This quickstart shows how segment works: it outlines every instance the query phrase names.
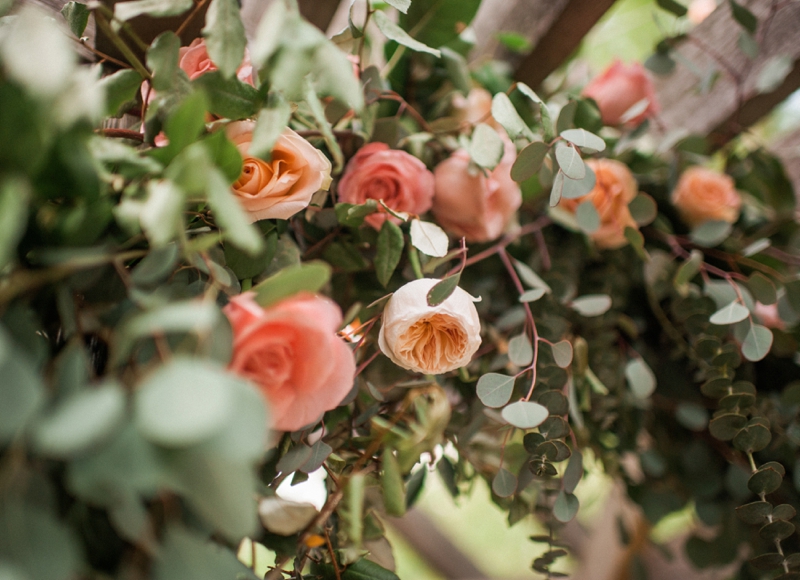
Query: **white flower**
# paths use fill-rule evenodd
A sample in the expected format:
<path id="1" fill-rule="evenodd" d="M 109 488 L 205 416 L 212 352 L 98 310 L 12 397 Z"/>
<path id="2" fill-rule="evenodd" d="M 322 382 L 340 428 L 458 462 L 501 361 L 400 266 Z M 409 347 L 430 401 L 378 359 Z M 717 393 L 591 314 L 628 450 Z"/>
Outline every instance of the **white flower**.
<path id="1" fill-rule="evenodd" d="M 420 279 L 408 283 L 393 294 L 385 308 L 378 341 L 382 352 L 396 364 L 406 369 L 425 374 L 442 374 L 467 365 L 481 343 L 479 318 L 471 296 L 459 286 L 443 303 L 432 307 L 427 305 L 427 293 L 440 280 L 432 279 Z"/>

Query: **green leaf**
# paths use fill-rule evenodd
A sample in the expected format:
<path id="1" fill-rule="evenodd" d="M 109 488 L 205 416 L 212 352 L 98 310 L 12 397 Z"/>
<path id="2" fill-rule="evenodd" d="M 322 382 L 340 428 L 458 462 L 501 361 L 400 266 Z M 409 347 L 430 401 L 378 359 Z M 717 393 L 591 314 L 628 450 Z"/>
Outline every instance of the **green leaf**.
<path id="1" fill-rule="evenodd" d="M 169 90 L 172 86 L 174 78 L 179 68 L 179 59 L 180 39 L 174 32 L 168 31 L 159 35 L 152 43 L 147 52 L 146 59 L 147 65 L 153 73 L 152 85 L 155 90 L 162 91 Z"/>
<path id="2" fill-rule="evenodd" d="M 495 129 L 484 123 L 479 123 L 474 130 L 469 145 L 469 153 L 472 160 L 479 166 L 490 170 L 495 168 L 502 158 L 504 153 L 504 145 L 501 138 Z"/>
<path id="3" fill-rule="evenodd" d="M 745 283 L 748 288 L 751 292 L 756 300 L 766 305 L 775 304 L 778 299 L 775 286 L 772 281 L 763 274 L 759 272 L 754 272 Z"/>
<path id="4" fill-rule="evenodd" d="M 575 114 L 577 110 L 578 102 L 575 100 L 569 100 L 567 104 L 563 106 L 559 114 L 556 124 L 556 129 L 559 134 L 563 133 L 564 131 L 573 127 Z"/>
<path id="5" fill-rule="evenodd" d="M 778 520 L 789 520 L 793 519 L 797 515 L 797 511 L 795 507 L 790 504 L 780 504 L 774 508 L 772 513 L 773 519 Z"/>
<path id="6" fill-rule="evenodd" d="M 68 24 L 70 29 L 75 36 L 79 38 L 83 36 L 86 27 L 89 19 L 90 11 L 85 4 L 72 1 L 67 3 L 62 7 L 61 12 Z"/>
<path id="7" fill-rule="evenodd" d="M 523 303 L 528 302 L 533 302 L 538 300 L 544 296 L 546 292 L 544 288 L 537 288 L 535 289 L 529 290 L 520 295 L 519 301 Z"/>
<path id="8" fill-rule="evenodd" d="M 405 243 L 404 237 L 401 228 L 389 220 L 385 220 L 378 235 L 376 254 L 374 265 L 376 275 L 382 286 L 386 287 L 390 280 L 401 258 Z M 454 284 L 457 285 L 458 279 Z M 452 292 L 452 288 L 448 294 Z"/>
<path id="9" fill-rule="evenodd" d="M 124 69 L 104 77 L 98 82 L 105 95 L 105 99 L 106 105 L 105 112 L 107 116 L 117 116 L 124 110 L 124 106 L 134 101 L 136 95 L 142 82 L 142 78 L 139 73 L 131 69 Z"/>
<path id="10" fill-rule="evenodd" d="M 687 13 L 687 8 L 681 4 L 674 0 L 656 0 L 658 6 L 667 11 L 679 17 L 685 16 Z"/>
<path id="11" fill-rule="evenodd" d="M 547 408 L 537 403 L 526 401 L 518 401 L 503 408 L 501 414 L 504 420 L 515 427 L 522 429 L 531 429 L 540 425 L 546 420 L 549 415 Z"/>
<path id="12" fill-rule="evenodd" d="M 114 16 L 116 20 L 126 21 L 144 14 L 154 17 L 160 17 L 173 16 L 181 14 L 192 8 L 193 4 L 192 0 L 138 0 L 134 1 L 121 2 L 114 5 Z"/>
<path id="13" fill-rule="evenodd" d="M 269 161 L 271 158 L 271 152 L 280 136 L 286 128 L 291 117 L 291 106 L 283 99 L 275 98 L 269 107 L 261 109 L 258 115 L 257 123 L 253 132 L 252 140 L 248 150 L 248 155 Z"/>
<path id="14" fill-rule="evenodd" d="M 532 177 L 539 171 L 544 160 L 551 147 L 541 141 L 533 141 L 523 149 L 519 153 L 511 168 L 511 178 L 519 183 Z"/>
<path id="15" fill-rule="evenodd" d="M 575 148 L 561 142 L 557 142 L 555 149 L 555 155 L 561 171 L 564 173 L 565 177 L 575 180 L 582 180 L 586 175 L 586 166 L 580 155 Z"/>
<path id="16" fill-rule="evenodd" d="M 520 116 L 510 99 L 505 93 L 500 92 L 494 95 L 491 108 L 492 115 L 496 121 L 503 126 L 511 139 L 513 139 L 520 135 L 524 135 L 529 138 L 533 138 L 533 134 Z"/>
<path id="17" fill-rule="evenodd" d="M 513 261 L 515 268 L 523 283 L 534 289 L 542 289 L 547 293 L 551 293 L 552 291 L 549 285 L 528 266 L 522 262 L 515 259 Z"/>
<path id="18" fill-rule="evenodd" d="M 452 294 L 457 287 L 460 280 L 461 273 L 459 272 L 438 281 L 428 292 L 426 298 L 428 306 L 434 307 L 446 301 Z"/>
<path id="19" fill-rule="evenodd" d="M 765 524 L 759 531 L 759 535 L 765 540 L 773 542 L 779 542 L 791 536 L 795 530 L 795 526 L 789 522 L 780 520 Z"/>
<path id="20" fill-rule="evenodd" d="M 201 92 L 195 92 L 184 99 L 180 104 L 168 117 L 164 126 L 164 132 L 169 140 L 167 147 L 156 148 L 149 153 L 152 157 L 167 165 L 182 152 L 195 142 L 205 129 L 205 118 L 208 105 L 205 95 Z M 186 158 L 180 161 L 184 163 L 194 163 L 203 167 L 189 169 L 193 174 L 200 175 L 206 170 L 208 162 L 206 159 L 201 159 L 194 157 L 202 155 L 196 146 L 195 150 L 186 153 Z M 202 191 L 203 183 L 197 186 L 197 191 Z M 169 171 L 177 171 L 178 167 L 171 167 Z M 204 177 L 198 179 L 203 181 Z"/>
<path id="21" fill-rule="evenodd" d="M 770 351 L 773 341 L 773 333 L 769 328 L 756 324 L 752 324 L 742 344 L 742 353 L 745 359 L 752 362 L 762 360 Z"/>
<path id="22" fill-rule="evenodd" d="M 509 400 L 514 389 L 515 377 L 494 373 L 487 373 L 478 380 L 476 391 L 479 398 L 484 405 L 491 408 L 498 408 L 504 406 Z"/>
<path id="23" fill-rule="evenodd" d="M 683 426 L 690 430 L 698 432 L 703 431 L 708 425 L 709 419 L 707 410 L 701 405 L 690 402 L 680 402 L 677 407 L 675 413 L 676 420 Z"/>
<path id="24" fill-rule="evenodd" d="M 376 563 L 363 558 L 348 566 L 342 573 L 342 580 L 400 580 L 399 576 Z"/>
<path id="25" fill-rule="evenodd" d="M 578 498 L 571 493 L 569 493 L 562 489 L 559 493 L 553 505 L 553 515 L 559 522 L 566 523 L 572 520 L 578 512 L 580 505 Z"/>
<path id="26" fill-rule="evenodd" d="M 579 315 L 586 317 L 590 317 L 599 316 L 607 312 L 612 307 L 612 300 L 608 295 L 602 294 L 590 294 L 579 297 L 573 300 L 570 305 Z"/>
<path id="27" fill-rule="evenodd" d="M 579 147 L 583 150 L 588 153 L 600 152 L 606 149 L 605 141 L 600 137 L 583 129 L 568 129 L 561 132 L 560 136 L 567 141 Z"/>
<path id="28" fill-rule="evenodd" d="M 655 52 L 645 60 L 644 66 L 657 75 L 664 76 L 671 74 L 676 65 L 675 60 L 670 57 L 669 54 L 659 52 Z"/>
<path id="29" fill-rule="evenodd" d="M 716 438 L 722 441 L 728 441 L 733 439 L 741 428 L 746 424 L 746 418 L 738 413 L 727 413 L 713 417 L 709 423 L 709 432 Z"/>
<path id="30" fill-rule="evenodd" d="M 585 176 L 579 180 L 565 178 L 563 172 L 559 171 L 559 175 L 561 175 L 563 183 L 561 185 L 560 197 L 567 199 L 574 199 L 579 198 L 590 193 L 595 186 L 596 182 L 596 177 L 593 170 L 584 164 L 585 172 Z M 553 190 L 557 187 L 554 181 Z M 551 206 L 553 205 L 551 199 Z"/>
<path id="31" fill-rule="evenodd" d="M 786 55 L 776 55 L 769 58 L 763 65 L 758 74 L 755 86 L 756 90 L 760 93 L 769 93 L 774 91 L 779 88 L 792 70 L 794 65 L 793 59 Z"/>
<path id="32" fill-rule="evenodd" d="M 385 0 L 386 3 L 395 8 L 404 14 L 408 12 L 408 10 L 411 5 L 411 0 Z"/>
<path id="33" fill-rule="evenodd" d="M 332 452 L 333 450 L 331 446 L 320 439 L 311 446 L 311 453 L 309 458 L 301 465 L 299 469 L 304 472 L 309 474 L 319 469 Z"/>
<path id="34" fill-rule="evenodd" d="M 155 580 L 218 580 L 224 578 L 235 578 L 243 580 L 255 580 L 256 576 L 237 559 L 233 551 L 221 548 L 218 544 L 213 543 L 204 536 L 188 530 L 176 524 L 169 524 L 162 543 L 154 561 L 152 574 Z"/>
<path id="35" fill-rule="evenodd" d="M 44 401 L 45 395 L 45 389 L 37 372 L 33 369 L 25 355 L 19 350 L 5 330 L 0 326 L 0 372 L 3 379 L 0 383 L 0 444 L 5 444 L 11 441 L 35 414 Z"/>
<path id="36" fill-rule="evenodd" d="M 327 147 L 333 158 L 333 174 L 335 175 L 341 172 L 344 162 L 344 157 L 342 151 L 334 134 L 330 123 L 326 117 L 324 108 L 316 93 L 315 89 L 309 78 L 306 78 L 304 96 L 318 127 L 321 132 Z"/>
<path id="37" fill-rule="evenodd" d="M 364 517 L 363 510 L 364 506 L 365 484 L 365 477 L 363 472 L 356 472 L 350 478 L 345 489 L 348 506 L 349 518 L 347 529 L 349 539 L 357 546 L 361 544 L 363 533 L 363 521 Z"/>
<path id="38" fill-rule="evenodd" d="M 207 440 L 220 431 L 232 416 L 234 405 L 233 393 L 228 384 L 234 379 L 220 368 L 201 360 L 182 357 L 176 357 L 148 376 L 136 391 L 134 401 L 135 419 L 137 427 L 146 438 L 155 443 L 169 447 L 187 447 Z"/>
<path id="39" fill-rule="evenodd" d="M 202 33 L 206 40 L 207 51 L 211 59 L 218 68 L 223 77 L 229 78 L 233 77 L 244 59 L 246 42 L 244 26 L 241 19 L 239 3 L 235 0 L 211 0 L 206 15 L 206 23 Z"/>
<path id="40" fill-rule="evenodd" d="M 658 210 L 655 200 L 650 196 L 640 192 L 628 205 L 629 210 L 633 218 L 639 226 L 643 226 L 648 225 L 654 221 L 657 216 Z"/>
<path id="41" fill-rule="evenodd" d="M 326 40 L 319 45 L 314 55 L 314 68 L 315 86 L 318 94 L 324 96 L 332 96 L 359 113 L 364 107 L 364 92 L 360 81 L 353 73 L 353 64 L 342 51 L 333 43 Z"/>
<path id="42" fill-rule="evenodd" d="M 746 319 L 750 316 L 749 310 L 736 299 L 713 314 L 712 314 L 709 320 L 712 324 L 723 325 L 736 323 Z"/>
<path id="43" fill-rule="evenodd" d="M 492 484 L 492 491 L 498 496 L 503 498 L 510 497 L 516 492 L 517 484 L 517 477 L 505 468 L 500 468 L 493 479 Z"/>
<path id="44" fill-rule="evenodd" d="M 765 522 L 767 518 L 772 512 L 772 504 L 766 501 L 757 501 L 737 507 L 735 511 L 737 516 L 745 523 L 752 525 L 759 525 Z"/>
<path id="45" fill-rule="evenodd" d="M 206 93 L 209 99 L 209 112 L 233 120 L 244 119 L 254 116 L 258 110 L 259 100 L 259 93 L 254 87 L 241 81 L 234 76 L 230 78 L 223 77 L 220 71 L 213 71 L 202 75 L 193 81 L 193 85 L 201 87 Z"/>
<path id="46" fill-rule="evenodd" d="M 276 465 L 276 469 L 283 473 L 291 473 L 297 470 L 311 459 L 312 454 L 312 450 L 310 446 L 300 443 L 292 448 L 282 456 Z"/>
<path id="47" fill-rule="evenodd" d="M 571 343 L 567 340 L 562 340 L 551 345 L 555 363 L 561 368 L 568 368 L 572 362 L 573 354 L 573 348 Z"/>
<path id="48" fill-rule="evenodd" d="M 28 205 L 31 195 L 30 187 L 27 181 L 19 177 L 8 176 L 0 182 L 0 272 L 2 272 L 6 265 L 14 260 L 17 252 L 17 245 L 26 230 L 28 213 Z"/>
<path id="49" fill-rule="evenodd" d="M 591 200 L 587 200 L 580 203 L 575 210 L 575 218 L 581 230 L 585 233 L 590 235 L 598 230 L 601 224 L 601 219 L 594 204 Z"/>
<path id="50" fill-rule="evenodd" d="M 214 213 L 215 221 L 222 231 L 226 239 L 253 257 L 264 249 L 264 241 L 258 229 L 252 224 L 245 211 L 231 191 L 227 180 L 220 170 L 212 167 L 207 171 L 207 199 Z"/>
<path id="51" fill-rule="evenodd" d="M 737 22 L 751 34 L 755 34 L 758 26 L 758 20 L 751 11 L 734 0 L 729 0 L 729 4 L 734 18 Z"/>
<path id="52" fill-rule="evenodd" d="M 382 465 L 381 482 L 385 507 L 387 514 L 397 517 L 404 515 L 406 511 L 406 494 L 398 460 L 391 448 L 385 447 L 382 454 L 381 465 Z"/>
<path id="53" fill-rule="evenodd" d="M 760 51 L 760 47 L 753 35 L 743 29 L 739 35 L 737 44 L 742 53 L 752 60 L 756 58 Z"/>
<path id="54" fill-rule="evenodd" d="M 202 144 L 208 153 L 211 160 L 221 171 L 229 184 L 233 184 L 241 175 L 243 167 L 243 158 L 237 147 L 227 137 L 225 131 L 217 131 L 202 139 Z"/>
<path id="55" fill-rule="evenodd" d="M 583 456 L 579 451 L 575 450 L 572 454 L 565 470 L 563 477 L 563 485 L 565 493 L 573 493 L 578 484 L 583 476 Z"/>
<path id="56" fill-rule="evenodd" d="M 521 367 L 525 367 L 531 364 L 533 357 L 533 348 L 527 334 L 523 333 L 510 338 L 508 345 L 508 356 L 512 364 Z"/>
<path id="57" fill-rule="evenodd" d="M 526 54 L 532 50 L 532 43 L 527 38 L 521 34 L 510 32 L 496 32 L 494 35 L 501 44 L 510 51 L 520 54 Z"/>
<path id="58" fill-rule="evenodd" d="M 750 453 L 760 451 L 767 447 L 771 440 L 771 434 L 770 429 L 760 424 L 753 424 L 745 427 L 738 432 L 733 440 L 733 445 L 739 450 L 746 453 Z"/>
<path id="59" fill-rule="evenodd" d="M 680 287 L 688 283 L 699 272 L 704 260 L 703 254 L 698 250 L 692 250 L 690 257 L 681 266 L 676 273 L 674 280 L 675 287 Z"/>
<path id="60" fill-rule="evenodd" d="M 466 95 L 470 91 L 472 84 L 469 68 L 466 59 L 459 53 L 445 46 L 441 47 L 442 57 L 449 77 L 456 89 Z"/>
<path id="61" fill-rule="evenodd" d="M 412 245 L 420 251 L 429 256 L 436 257 L 442 257 L 446 255 L 449 245 L 449 239 L 446 233 L 436 224 L 429 222 L 424 222 L 418 219 L 411 220 L 410 233 L 411 241 Z"/>
<path id="62" fill-rule="evenodd" d="M 413 50 L 430 54 L 438 58 L 442 55 L 439 50 L 432 48 L 421 42 L 411 37 L 408 33 L 395 23 L 382 11 L 377 11 L 373 14 L 373 18 L 380 31 L 389 39 L 394 41 Z"/>
<path id="63" fill-rule="evenodd" d="M 414 0 L 409 8 L 408 13 L 400 18 L 400 23 L 405 30 L 414 30 L 418 39 L 430 46 L 439 47 L 453 43 L 458 39 L 463 28 L 471 23 L 476 14 L 481 3 L 480 0 L 438 0 L 434 3 L 426 0 Z"/>
<path id="64" fill-rule="evenodd" d="M 112 430 L 120 425 L 125 414 L 126 400 L 125 391 L 116 383 L 111 382 L 99 387 L 83 390 L 69 397 L 51 413 L 41 419 L 36 425 L 33 435 L 36 448 L 45 455 L 57 458 L 65 458 L 76 455 L 102 440 L 110 434 Z"/>
<path id="65" fill-rule="evenodd" d="M 266 8 L 256 30 L 254 39 L 250 47 L 251 60 L 255 68 L 260 70 L 279 47 L 282 39 L 282 33 L 287 27 L 287 19 L 297 18 L 297 14 L 291 14 L 284 2 L 271 2 Z"/>
<path id="66" fill-rule="evenodd" d="M 285 268 L 252 288 L 256 295 L 256 301 L 263 307 L 267 307 L 283 299 L 303 291 L 313 293 L 319 292 L 330 279 L 332 268 L 323 261 L 311 261 Z"/>
<path id="67" fill-rule="evenodd" d="M 568 413 L 569 407 L 569 402 L 566 396 L 557 390 L 550 390 L 541 394 L 535 402 L 537 402 L 547 408 L 551 416 L 551 417 L 564 415 Z"/>
<path id="68" fill-rule="evenodd" d="M 625 365 L 625 375 L 631 390 L 635 397 L 639 399 L 646 399 L 655 391 L 656 385 L 656 378 L 654 373 L 642 358 L 633 358 Z"/>

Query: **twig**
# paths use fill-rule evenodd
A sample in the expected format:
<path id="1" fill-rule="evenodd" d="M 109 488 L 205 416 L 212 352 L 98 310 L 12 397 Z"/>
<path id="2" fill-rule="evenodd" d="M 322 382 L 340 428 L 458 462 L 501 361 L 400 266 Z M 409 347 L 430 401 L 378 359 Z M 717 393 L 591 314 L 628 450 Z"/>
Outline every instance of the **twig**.
<path id="1" fill-rule="evenodd" d="M 142 143 L 144 140 L 144 136 L 141 132 L 127 129 L 109 128 L 102 129 L 98 129 L 96 132 L 101 134 L 106 137 L 128 139 Z"/>

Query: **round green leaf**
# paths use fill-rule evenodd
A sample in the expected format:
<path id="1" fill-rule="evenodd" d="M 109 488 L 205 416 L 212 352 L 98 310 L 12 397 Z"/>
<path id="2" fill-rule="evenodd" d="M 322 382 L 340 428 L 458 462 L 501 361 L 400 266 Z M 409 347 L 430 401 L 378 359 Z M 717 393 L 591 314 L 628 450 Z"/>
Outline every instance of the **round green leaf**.
<path id="1" fill-rule="evenodd" d="M 520 401 L 511 404 L 503 408 L 501 414 L 504 420 L 515 427 L 522 429 L 529 429 L 534 428 L 540 425 L 548 418 L 549 414 L 547 408 L 539 404 L 526 401 Z"/>
<path id="2" fill-rule="evenodd" d="M 727 238 L 732 229 L 732 225 L 724 221 L 707 221 L 696 228 L 690 233 L 690 237 L 693 242 L 701 246 L 708 247 L 713 247 L 717 245 Z"/>
<path id="3" fill-rule="evenodd" d="M 719 415 L 712 419 L 709 424 L 709 430 L 712 436 L 723 441 L 728 441 L 733 439 L 741 428 L 745 425 L 746 421 L 745 417 L 739 414 L 733 413 Z"/>
<path id="4" fill-rule="evenodd" d="M 773 340 L 773 333 L 769 328 L 756 324 L 752 324 L 750 329 L 745 337 L 742 347 L 742 353 L 745 359 L 753 362 L 761 360 L 769 353 Z"/>
<path id="5" fill-rule="evenodd" d="M 721 325 L 736 323 L 746 319 L 750 314 L 748 309 L 736 299 L 713 314 L 709 319 L 712 324 Z"/>
<path id="6" fill-rule="evenodd" d="M 511 138 L 513 139 L 522 134 L 530 133 L 529 129 L 519 114 L 509 98 L 505 93 L 499 92 L 493 96 L 491 109 L 492 115 L 497 122 L 501 124 Z"/>
<path id="7" fill-rule="evenodd" d="M 569 435 L 569 425 L 563 418 L 557 416 L 548 418 L 539 426 L 539 433 L 548 439 L 559 439 Z"/>
<path id="8" fill-rule="evenodd" d="M 560 391 L 555 390 L 545 392 L 538 397 L 537 402 L 547 408 L 551 416 L 559 416 L 567 414 L 569 407 L 568 399 Z"/>
<path id="9" fill-rule="evenodd" d="M 605 141 L 598 136 L 583 129 L 569 129 L 561 132 L 560 136 L 571 143 L 588 152 L 602 152 L 606 147 Z"/>
<path id="10" fill-rule="evenodd" d="M 229 419 L 234 406 L 234 393 L 229 384 L 230 377 L 223 369 L 208 364 L 201 360 L 176 357 L 150 375 L 138 389 L 135 398 L 135 422 L 141 433 L 152 442 L 171 447 L 184 447 L 206 440 L 219 431 Z"/>
<path id="11" fill-rule="evenodd" d="M 772 513 L 773 519 L 778 520 L 790 520 L 794 518 L 797 514 L 796 508 L 790 504 L 780 504 L 774 508 Z"/>
<path id="12" fill-rule="evenodd" d="M 577 298 L 571 302 L 570 306 L 582 316 L 589 317 L 600 316 L 609 310 L 612 305 L 612 300 L 608 295 L 602 294 L 589 294 Z"/>
<path id="13" fill-rule="evenodd" d="M 521 302 L 533 302 L 538 300 L 543 297 L 546 292 L 544 288 L 534 288 L 536 289 L 529 290 L 520 295 L 519 300 Z"/>
<path id="14" fill-rule="evenodd" d="M 517 486 L 517 478 L 511 472 L 504 468 L 501 468 L 494 477 L 492 484 L 492 489 L 494 493 L 500 497 L 510 497 L 515 493 Z"/>
<path id="15" fill-rule="evenodd" d="M 780 487 L 784 477 L 776 470 L 771 467 L 763 467 L 754 473 L 749 479 L 747 484 L 750 491 L 756 494 L 768 494 L 774 492 Z"/>
<path id="16" fill-rule="evenodd" d="M 582 231 L 587 234 L 591 234 L 597 231 L 600 227 L 601 223 L 601 219 L 597 210 L 594 204 L 591 200 L 587 200 L 580 203 L 575 210 L 575 218 L 581 230 Z"/>
<path id="17" fill-rule="evenodd" d="M 495 129 L 484 123 L 479 123 L 475 128 L 469 146 L 469 152 L 472 159 L 478 166 L 488 169 L 494 169 L 500 161 L 504 152 L 504 145 L 501 138 Z"/>
<path id="18" fill-rule="evenodd" d="M 767 518 L 772 512 L 772 504 L 765 501 L 757 501 L 743 505 L 736 508 L 736 515 L 745 523 L 752 525 L 759 525 L 765 522 Z"/>
<path id="19" fill-rule="evenodd" d="M 787 538 L 793 534 L 795 530 L 795 526 L 789 522 L 781 520 L 779 520 L 767 524 L 759 530 L 759 535 L 764 539 L 768 541 L 780 541 Z"/>
<path id="20" fill-rule="evenodd" d="M 750 560 L 749 563 L 754 567 L 760 570 L 771 570 L 780 567 L 784 560 L 784 555 L 777 553 L 764 553 Z"/>
<path id="21" fill-rule="evenodd" d="M 477 394 L 482 403 L 488 407 L 495 408 L 501 407 L 508 402 L 513 392 L 515 377 L 494 373 L 489 373 L 484 375 L 478 380 L 477 387 Z"/>
<path id="22" fill-rule="evenodd" d="M 656 387 L 656 378 L 654 373 L 642 358 L 636 358 L 631 360 L 626 364 L 625 371 L 625 375 L 632 392 L 638 399 L 646 399 L 653 393 Z"/>
<path id="23" fill-rule="evenodd" d="M 521 182 L 533 177 L 540 169 L 545 158 L 550 149 L 548 145 L 539 141 L 534 141 L 520 151 L 511 169 L 511 176 L 514 181 Z"/>
<path id="24" fill-rule="evenodd" d="M 628 205 L 631 215 L 639 226 L 644 226 L 653 222 L 657 215 L 658 210 L 655 200 L 650 196 L 640 192 Z"/>
<path id="25" fill-rule="evenodd" d="M 564 490 L 568 493 L 572 493 L 583 476 L 583 458 L 581 453 L 577 450 L 572 453 L 563 476 L 563 482 Z"/>
<path id="26" fill-rule="evenodd" d="M 753 295 L 755 299 L 764 304 L 770 305 L 777 302 L 777 294 L 774 283 L 763 274 L 759 272 L 754 272 L 746 282 L 746 285 Z"/>
<path id="27" fill-rule="evenodd" d="M 690 430 L 699 432 L 704 430 L 708 424 L 709 419 L 707 410 L 703 406 L 696 403 L 686 402 L 681 402 L 676 409 L 676 420 L 683 426 Z"/>
<path id="28" fill-rule="evenodd" d="M 747 426 L 739 431 L 733 439 L 733 445 L 739 450 L 746 453 L 751 452 L 756 452 L 765 449 L 771 440 L 771 434 L 770 429 L 762 425 L 756 424 Z"/>
<path id="29" fill-rule="evenodd" d="M 572 362 L 573 356 L 573 348 L 571 343 L 567 340 L 562 340 L 551 345 L 554 359 L 557 365 L 561 368 L 568 368 Z"/>
<path id="30" fill-rule="evenodd" d="M 566 523 L 572 520 L 577 513 L 580 505 L 577 497 L 571 493 L 562 490 L 557 497 L 553 507 L 553 514 L 556 519 L 562 523 Z"/>
<path id="31" fill-rule="evenodd" d="M 582 180 L 586 175 L 586 166 L 580 155 L 575 148 L 565 144 L 562 142 L 558 142 L 555 148 L 555 156 L 561 170 L 567 178 L 574 180 Z"/>
<path id="32" fill-rule="evenodd" d="M 442 257 L 447 254 L 449 243 L 449 239 L 446 233 L 436 224 L 429 222 L 424 222 L 418 219 L 411 220 L 410 232 L 411 240 L 413 246 L 428 256 L 437 257 Z"/>
<path id="33" fill-rule="evenodd" d="M 508 352 L 509 360 L 514 364 L 518 366 L 523 367 L 530 365 L 533 358 L 533 349 L 526 333 L 512 337 L 508 344 Z"/>

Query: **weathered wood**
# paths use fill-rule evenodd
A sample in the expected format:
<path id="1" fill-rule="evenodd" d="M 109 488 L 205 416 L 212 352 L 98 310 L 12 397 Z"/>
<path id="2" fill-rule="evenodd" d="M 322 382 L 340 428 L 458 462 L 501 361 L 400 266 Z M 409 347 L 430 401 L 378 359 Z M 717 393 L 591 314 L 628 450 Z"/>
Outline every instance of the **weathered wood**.
<path id="1" fill-rule="evenodd" d="M 471 59 L 475 61 L 487 59 L 499 59 L 515 66 L 523 59 L 524 55 L 510 50 L 502 45 L 497 37 L 499 32 L 511 32 L 524 37 L 532 47 L 536 46 L 555 20 L 562 12 L 569 0 L 483 0 L 472 24 L 476 39 L 476 44 L 471 54 Z"/>
<path id="2" fill-rule="evenodd" d="M 578 46 L 583 38 L 613 4 L 615 0 L 568 0 L 550 26 L 530 53 L 520 63 L 515 74 L 516 79 L 536 88 L 543 80 L 569 57 Z M 546 4 L 549 0 L 540 0 Z"/>
<path id="3" fill-rule="evenodd" d="M 753 0 L 747 5 L 760 21 L 757 36 L 761 46 L 758 57 L 752 61 L 737 47 L 741 28 L 733 19 L 728 3 L 723 3 L 688 36 L 676 50 L 679 55 L 675 69 L 669 76 L 656 78 L 656 87 L 662 110 L 656 128 L 661 133 L 676 135 L 692 133 L 711 136 L 713 144 L 721 145 L 766 114 L 800 85 L 800 4 L 770 0 Z M 760 74 L 770 58 L 786 54 L 794 63 L 794 68 L 778 88 L 768 93 L 759 94 L 756 85 Z M 714 70 L 719 71 L 719 76 L 710 91 L 699 92 L 700 77 Z"/>
<path id="4" fill-rule="evenodd" d="M 782 162 L 787 175 L 793 186 L 798 203 L 798 207 L 800 207 L 800 128 L 781 137 L 769 146 L 769 150 Z"/>

